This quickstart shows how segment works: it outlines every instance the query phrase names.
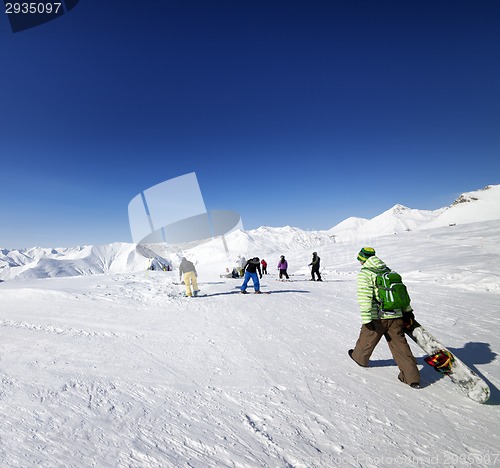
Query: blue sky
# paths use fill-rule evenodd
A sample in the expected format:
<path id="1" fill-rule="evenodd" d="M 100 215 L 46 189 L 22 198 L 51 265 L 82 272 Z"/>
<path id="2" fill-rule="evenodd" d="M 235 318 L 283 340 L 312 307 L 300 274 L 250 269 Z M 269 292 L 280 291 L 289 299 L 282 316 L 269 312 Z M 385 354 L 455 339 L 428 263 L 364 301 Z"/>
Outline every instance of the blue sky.
<path id="1" fill-rule="evenodd" d="M 0 19 L 1 106 L 0 111 L 0 157 L 2 172 L 0 187 L 0 248 L 19 248 L 37 245 L 51 247 L 131 241 L 127 211 L 128 202 L 139 192 L 165 180 L 195 171 L 208 208 L 239 211 L 246 228 L 290 225 L 308 229 L 327 229 L 349 216 L 372 217 L 398 203 L 421 209 L 436 209 L 451 203 L 458 194 L 500 182 L 500 2 L 494 0 L 324 1 L 255 1 L 81 0 L 75 8 L 57 20 L 13 34 L 5 14 Z"/>

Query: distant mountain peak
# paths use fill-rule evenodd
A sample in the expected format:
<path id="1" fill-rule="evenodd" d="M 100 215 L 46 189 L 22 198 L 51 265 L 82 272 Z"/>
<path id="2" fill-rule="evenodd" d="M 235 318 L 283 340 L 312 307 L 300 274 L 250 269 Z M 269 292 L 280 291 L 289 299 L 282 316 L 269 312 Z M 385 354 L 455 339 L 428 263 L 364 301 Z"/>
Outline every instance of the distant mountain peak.
<path id="1" fill-rule="evenodd" d="M 468 203 L 478 201 L 481 194 L 481 192 L 487 191 L 492 189 L 493 187 L 492 185 L 488 185 L 483 188 L 472 192 L 466 192 L 461 194 L 450 206 L 454 206 L 463 203 Z"/>
<path id="2" fill-rule="evenodd" d="M 410 211 L 411 211 L 411 209 L 401 204 L 395 204 L 389 211 L 392 213 L 397 214 L 404 213 Z"/>

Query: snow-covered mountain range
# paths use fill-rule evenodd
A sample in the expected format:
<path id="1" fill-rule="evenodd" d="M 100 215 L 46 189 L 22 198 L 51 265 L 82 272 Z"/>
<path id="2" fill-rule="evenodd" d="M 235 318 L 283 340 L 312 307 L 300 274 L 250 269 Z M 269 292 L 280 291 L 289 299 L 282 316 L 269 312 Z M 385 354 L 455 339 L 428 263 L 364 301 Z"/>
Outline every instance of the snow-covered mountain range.
<path id="1" fill-rule="evenodd" d="M 404 232 L 500 219 L 500 185 L 493 185 L 473 192 L 463 193 L 450 206 L 433 211 L 413 209 L 398 204 L 381 214 L 371 219 L 350 217 L 326 231 L 307 231 L 289 226 L 276 228 L 263 226 L 252 231 L 236 231 L 227 236 L 227 243 L 232 257 L 253 255 L 257 252 L 262 256 L 296 251 L 306 248 L 315 249 L 331 243 L 360 241 Z M 122 273 L 146 270 L 152 261 L 164 261 L 162 256 L 136 248 L 134 243 L 113 243 L 107 245 L 66 248 L 34 248 L 15 250 L 0 250 L 0 280 L 75 276 L 108 273 Z M 202 262 L 206 257 L 218 268 L 228 268 L 229 264 L 220 241 L 216 239 L 189 251 L 189 255 L 193 256 Z M 179 251 L 173 248 L 163 255 L 175 264 L 186 251 Z"/>

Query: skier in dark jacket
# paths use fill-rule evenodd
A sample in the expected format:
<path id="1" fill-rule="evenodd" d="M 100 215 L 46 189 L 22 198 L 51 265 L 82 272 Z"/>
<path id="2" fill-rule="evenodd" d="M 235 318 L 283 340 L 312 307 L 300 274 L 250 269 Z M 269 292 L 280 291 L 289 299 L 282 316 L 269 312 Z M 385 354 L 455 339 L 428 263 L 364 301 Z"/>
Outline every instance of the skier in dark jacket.
<path id="1" fill-rule="evenodd" d="M 320 258 L 317 253 L 318 252 L 313 252 L 312 262 L 307 266 L 312 266 L 311 271 L 312 281 L 315 281 L 315 273 L 317 276 L 317 281 L 322 281 L 321 275 L 319 271 L 320 269 Z"/>
<path id="2" fill-rule="evenodd" d="M 260 264 L 260 260 L 258 257 L 254 257 L 246 262 L 244 269 L 244 281 L 240 289 L 242 294 L 247 294 L 246 290 L 249 280 L 252 279 L 254 288 L 256 294 L 260 294 L 260 286 L 259 277 L 262 278 L 262 274 Z"/>

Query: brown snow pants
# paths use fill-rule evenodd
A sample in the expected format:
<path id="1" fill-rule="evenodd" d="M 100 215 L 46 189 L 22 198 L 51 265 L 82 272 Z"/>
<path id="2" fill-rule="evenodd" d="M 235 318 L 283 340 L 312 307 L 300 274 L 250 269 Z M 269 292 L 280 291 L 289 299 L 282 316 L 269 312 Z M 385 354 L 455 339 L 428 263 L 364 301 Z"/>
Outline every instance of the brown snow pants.
<path id="1" fill-rule="evenodd" d="M 373 351 L 383 335 L 385 337 L 393 357 L 400 370 L 399 379 L 403 382 L 409 384 L 420 382 L 420 377 L 416 361 L 406 340 L 403 328 L 403 319 L 392 319 L 376 320 L 372 321 L 375 329 L 370 331 L 364 324 L 361 328 L 360 334 L 351 357 L 362 366 L 367 366 Z"/>

